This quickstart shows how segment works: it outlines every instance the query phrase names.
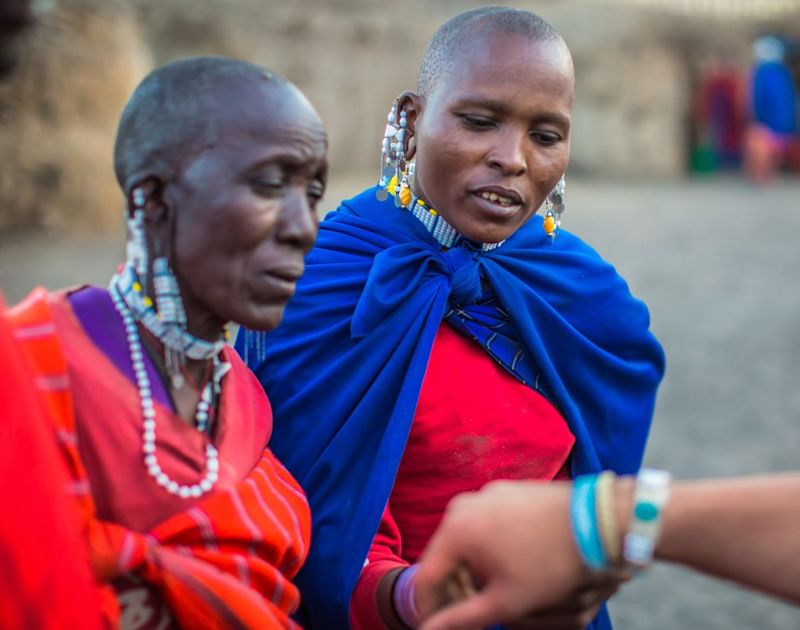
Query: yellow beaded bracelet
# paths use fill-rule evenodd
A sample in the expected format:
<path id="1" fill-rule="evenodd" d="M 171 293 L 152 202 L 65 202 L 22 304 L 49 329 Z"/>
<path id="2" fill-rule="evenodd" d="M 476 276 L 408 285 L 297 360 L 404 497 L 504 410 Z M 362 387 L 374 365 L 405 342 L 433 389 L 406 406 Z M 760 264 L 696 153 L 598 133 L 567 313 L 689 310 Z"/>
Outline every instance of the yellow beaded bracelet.
<path id="1" fill-rule="evenodd" d="M 596 493 L 596 510 L 603 547 L 610 564 L 619 564 L 622 559 L 622 552 L 614 505 L 614 483 L 617 476 L 611 471 L 605 471 L 599 475 Z"/>

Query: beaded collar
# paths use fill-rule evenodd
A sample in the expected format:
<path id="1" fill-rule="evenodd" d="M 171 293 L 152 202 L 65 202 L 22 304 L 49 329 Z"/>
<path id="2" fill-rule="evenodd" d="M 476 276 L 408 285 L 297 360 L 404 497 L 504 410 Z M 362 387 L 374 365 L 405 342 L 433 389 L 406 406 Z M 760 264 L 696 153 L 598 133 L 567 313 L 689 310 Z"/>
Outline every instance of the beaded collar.
<path id="1" fill-rule="evenodd" d="M 410 193 L 409 188 L 404 188 L 395 202 L 398 206 L 407 210 L 418 219 L 435 240 L 444 248 L 448 249 L 457 246 L 469 246 L 484 252 L 493 250 L 501 246 L 505 241 L 494 243 L 481 243 L 468 239 L 462 235 L 452 226 L 433 208 L 428 206 L 425 201 Z M 395 179 L 393 178 L 384 189 L 388 195 L 395 196 Z M 409 199 L 407 203 L 403 203 L 404 199 Z"/>
<path id="2" fill-rule="evenodd" d="M 112 277 L 109 289 L 117 292 L 133 316 L 135 320 L 139 321 L 168 348 L 182 354 L 191 359 L 200 360 L 207 360 L 219 354 L 226 343 L 223 338 L 213 343 L 199 338 L 176 326 L 170 326 L 160 319 L 148 297 L 144 294 L 137 274 L 131 263 L 126 263 L 120 271 Z"/>

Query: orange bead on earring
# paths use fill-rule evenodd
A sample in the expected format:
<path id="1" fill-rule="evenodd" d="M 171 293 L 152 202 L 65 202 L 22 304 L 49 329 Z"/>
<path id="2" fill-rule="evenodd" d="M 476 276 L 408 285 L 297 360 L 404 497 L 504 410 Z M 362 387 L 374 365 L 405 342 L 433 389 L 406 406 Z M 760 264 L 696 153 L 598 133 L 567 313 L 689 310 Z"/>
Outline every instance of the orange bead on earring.
<path id="1" fill-rule="evenodd" d="M 543 224 L 543 227 L 548 237 L 553 241 L 557 235 L 560 228 L 561 222 L 560 217 L 565 208 L 564 198 L 565 196 L 565 177 L 562 175 L 553 190 L 548 194 L 546 202 L 546 211 Z"/>
<path id="2" fill-rule="evenodd" d="M 547 235 L 552 238 L 556 230 L 556 222 L 554 216 L 547 214 L 544 219 L 544 223 L 543 227 Z"/>

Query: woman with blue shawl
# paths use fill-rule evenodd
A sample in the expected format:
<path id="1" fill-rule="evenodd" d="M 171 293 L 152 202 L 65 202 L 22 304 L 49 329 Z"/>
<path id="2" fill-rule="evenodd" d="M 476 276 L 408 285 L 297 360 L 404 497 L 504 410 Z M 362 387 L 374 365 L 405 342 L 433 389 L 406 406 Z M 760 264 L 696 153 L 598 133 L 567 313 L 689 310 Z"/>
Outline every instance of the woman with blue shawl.
<path id="1" fill-rule="evenodd" d="M 344 202 L 322 222 L 317 243 L 306 259 L 306 269 L 280 328 L 268 334 L 243 331 L 236 345 L 269 394 L 276 420 L 271 447 L 303 485 L 312 507 L 313 532 L 310 558 L 297 579 L 304 600 L 302 622 L 312 628 L 398 628 L 415 626 L 414 565 L 454 495 L 479 488 L 494 479 L 556 479 L 608 469 L 633 474 L 640 465 L 664 362 L 662 350 L 649 331 L 649 314 L 610 265 L 576 237 L 560 230 L 575 75 L 569 51 L 556 29 L 533 13 L 491 6 L 467 12 L 447 21 L 434 35 L 423 60 L 417 93 L 401 93 L 388 116 L 379 184 Z M 613 591 L 613 583 L 577 595 L 559 608 L 508 623 L 511 628 L 571 628 L 589 609 L 598 609 L 592 628 L 611 627 L 601 601 Z"/>

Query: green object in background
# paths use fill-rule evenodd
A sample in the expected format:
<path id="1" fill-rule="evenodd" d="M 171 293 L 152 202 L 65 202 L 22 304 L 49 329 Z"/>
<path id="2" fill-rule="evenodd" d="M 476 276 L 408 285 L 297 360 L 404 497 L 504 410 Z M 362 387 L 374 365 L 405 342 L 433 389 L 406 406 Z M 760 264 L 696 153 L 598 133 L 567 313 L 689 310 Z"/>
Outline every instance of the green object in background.
<path id="1" fill-rule="evenodd" d="M 718 156 L 712 147 L 707 144 L 699 144 L 693 150 L 691 155 L 690 168 L 693 173 L 701 174 L 712 173 L 716 171 L 718 166 Z"/>

